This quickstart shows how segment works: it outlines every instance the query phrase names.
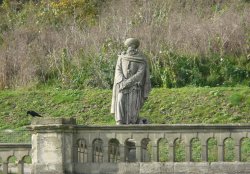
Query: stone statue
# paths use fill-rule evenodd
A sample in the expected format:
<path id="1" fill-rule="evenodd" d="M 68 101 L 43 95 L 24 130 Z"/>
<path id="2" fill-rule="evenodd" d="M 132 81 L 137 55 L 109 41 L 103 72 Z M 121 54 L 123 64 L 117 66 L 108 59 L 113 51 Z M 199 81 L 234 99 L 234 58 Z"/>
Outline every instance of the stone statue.
<path id="1" fill-rule="evenodd" d="M 151 85 L 149 75 L 149 68 L 148 64 L 144 55 L 137 50 L 140 44 L 139 40 L 134 38 L 128 38 L 124 43 L 128 49 L 119 55 L 118 56 L 115 72 L 113 91 L 112 99 L 111 112 L 115 114 L 116 125 L 127 124 L 134 124 L 138 123 L 139 115 L 139 110 L 143 105 L 145 100 L 146 100 L 151 89 Z"/>

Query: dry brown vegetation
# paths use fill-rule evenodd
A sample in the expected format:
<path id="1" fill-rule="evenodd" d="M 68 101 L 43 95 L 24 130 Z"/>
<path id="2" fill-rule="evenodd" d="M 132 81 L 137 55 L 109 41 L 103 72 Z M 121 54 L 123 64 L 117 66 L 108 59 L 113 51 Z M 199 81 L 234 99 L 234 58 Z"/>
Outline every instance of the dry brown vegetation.
<path id="1" fill-rule="evenodd" d="M 31 86 L 50 83 L 70 87 L 81 87 L 90 86 L 108 88 L 112 86 L 113 71 L 117 55 L 122 49 L 122 42 L 128 37 L 136 37 L 140 39 L 142 44 L 141 49 L 148 55 L 155 86 L 168 86 L 169 81 L 178 81 L 181 77 L 182 83 L 171 84 L 170 87 L 193 84 L 197 85 L 209 85 L 209 78 L 216 81 L 212 83 L 217 84 L 219 80 L 230 81 L 231 74 L 221 77 L 224 72 L 220 71 L 218 77 L 213 74 L 213 64 L 209 64 L 209 60 L 205 60 L 209 67 L 204 74 L 198 65 L 200 76 L 204 77 L 202 82 L 194 83 L 194 64 L 190 65 L 191 76 L 182 76 L 176 71 L 184 65 L 174 66 L 171 61 L 178 65 L 177 57 L 185 55 L 185 65 L 193 61 L 211 58 L 213 62 L 224 60 L 228 55 L 235 69 L 234 65 L 244 71 L 241 80 L 249 76 L 250 68 L 249 62 L 250 40 L 250 4 L 245 0 L 156 0 L 108 0 L 100 2 L 78 0 L 77 2 L 86 3 L 83 8 L 74 4 L 58 12 L 58 6 L 53 6 L 52 2 L 24 3 L 18 12 L 6 3 L 1 6 L 0 29 L 0 88 L 14 88 L 20 86 Z M 232 73 L 236 70 L 228 68 Z M 69 3 L 70 1 L 62 0 L 62 2 Z M 85 9 L 84 14 L 78 14 Z M 169 71 L 163 78 L 165 71 Z M 92 3 L 91 7 L 87 6 Z"/>

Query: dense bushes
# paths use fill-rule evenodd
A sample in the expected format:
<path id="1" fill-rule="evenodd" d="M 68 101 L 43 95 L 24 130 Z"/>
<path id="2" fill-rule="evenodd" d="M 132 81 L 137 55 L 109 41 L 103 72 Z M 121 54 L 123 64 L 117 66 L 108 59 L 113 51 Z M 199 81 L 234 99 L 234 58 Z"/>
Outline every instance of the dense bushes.
<path id="1" fill-rule="evenodd" d="M 167 51 L 162 57 L 155 62 L 152 63 L 152 81 L 154 86 L 175 87 L 180 87 L 188 85 L 199 86 L 233 86 L 237 84 L 250 85 L 249 80 L 250 71 L 249 70 L 248 60 L 244 56 L 240 57 L 226 56 L 228 55 L 222 56 L 216 54 L 202 57 L 198 56 L 188 56 L 178 55 Z"/>
<path id="2" fill-rule="evenodd" d="M 148 1 L 102 0 L 84 0 L 32 1 L 18 3 L 14 1 L 4 0 L 0 8 L 0 88 L 14 88 L 19 86 L 50 85 L 66 88 L 83 88 L 87 86 L 105 88 L 111 88 L 113 81 L 113 74 L 117 56 L 123 49 L 122 42 L 128 37 L 137 37 L 142 41 L 141 49 L 147 56 L 150 64 L 152 84 L 156 87 L 180 87 L 188 85 L 201 86 L 216 86 L 220 85 L 231 86 L 238 84 L 249 85 L 250 61 L 249 53 L 250 47 L 250 5 L 248 1 L 241 0 L 197 1 L 185 0 L 181 1 L 163 0 Z"/>

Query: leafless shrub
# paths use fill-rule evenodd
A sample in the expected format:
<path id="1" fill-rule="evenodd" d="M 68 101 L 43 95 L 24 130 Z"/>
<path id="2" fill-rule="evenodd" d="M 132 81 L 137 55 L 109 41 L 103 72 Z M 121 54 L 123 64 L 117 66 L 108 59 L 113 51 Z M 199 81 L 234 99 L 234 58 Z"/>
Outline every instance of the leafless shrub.
<path id="1" fill-rule="evenodd" d="M 250 24 L 246 24 L 249 19 L 248 10 L 250 8 L 243 8 L 244 12 L 239 12 L 236 8 L 240 2 L 228 1 L 174 1 L 169 0 L 167 1 L 158 0 L 154 1 L 122 1 L 122 0 L 115 3 L 111 3 L 111 7 L 101 16 L 101 26 L 105 26 L 104 30 L 108 28 L 106 35 L 108 37 L 114 37 L 120 40 L 130 36 L 139 37 L 145 45 L 145 48 L 152 51 L 157 52 L 162 44 L 165 44 L 184 53 L 188 54 L 192 53 L 199 54 L 207 54 L 211 51 L 217 51 L 230 54 L 239 52 L 244 54 L 246 28 L 242 27 Z"/>
<path id="2" fill-rule="evenodd" d="M 88 59 L 95 59 L 98 55 L 103 54 L 103 60 L 109 63 L 109 59 L 120 51 L 121 47 L 118 43 L 122 43 L 127 37 L 136 37 L 140 39 L 142 44 L 141 48 L 149 53 L 151 58 L 159 56 L 159 53 L 166 48 L 182 54 L 191 55 L 208 55 L 212 53 L 223 55 L 229 54 L 236 55 L 245 55 L 249 54 L 249 44 L 250 12 L 249 4 L 242 5 L 241 0 L 212 0 L 210 1 L 196 0 L 123 0 L 106 1 L 106 5 L 101 10 L 97 24 L 86 27 L 78 26 L 73 17 L 65 19 L 65 24 L 58 28 L 51 26 L 36 25 L 37 16 L 30 16 L 27 25 L 15 26 L 1 35 L 5 43 L 0 48 L 0 88 L 22 86 L 28 85 L 29 83 L 46 82 L 51 74 L 57 73 L 59 80 L 69 83 L 72 75 L 70 70 L 65 69 L 65 61 L 70 62 L 71 68 L 74 67 L 79 70 L 89 68 L 82 66 Z M 103 47 L 111 47 L 107 50 L 103 52 Z M 98 64 L 98 57 L 97 60 L 91 60 Z M 103 82 L 104 86 L 108 85 Z"/>

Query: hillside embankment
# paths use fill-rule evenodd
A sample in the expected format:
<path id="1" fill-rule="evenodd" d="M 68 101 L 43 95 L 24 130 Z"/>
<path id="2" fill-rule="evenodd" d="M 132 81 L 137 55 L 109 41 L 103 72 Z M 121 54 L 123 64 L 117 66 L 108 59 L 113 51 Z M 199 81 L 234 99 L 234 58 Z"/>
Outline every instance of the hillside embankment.
<path id="1" fill-rule="evenodd" d="M 207 87 L 203 88 L 187 87 L 185 88 L 172 89 L 156 88 L 152 90 L 148 99 L 141 110 L 140 116 L 148 119 L 151 124 L 165 124 L 188 123 L 210 123 L 214 124 L 218 123 L 222 124 L 229 123 L 250 123 L 250 89 L 247 87 L 219 87 L 213 88 Z M 79 90 L 63 90 L 51 88 L 37 90 L 12 90 L 0 91 L 0 129 L 17 129 L 30 124 L 32 117 L 25 114 L 29 110 L 33 110 L 38 112 L 44 117 L 73 117 L 77 119 L 78 124 L 89 125 L 115 125 L 114 116 L 110 112 L 111 98 L 112 90 L 91 89 Z"/>
<path id="2" fill-rule="evenodd" d="M 238 84 L 249 86 L 250 74 L 250 5 L 249 0 L 184 0 L 178 1 L 168 0 L 65 0 L 27 1 L 3 0 L 0 9 L 0 89 L 47 85 L 71 89 L 82 89 L 89 87 L 108 89 L 112 87 L 115 66 L 117 55 L 124 50 L 123 43 L 127 37 L 137 37 L 141 42 L 140 50 L 147 56 L 150 66 L 152 86 L 157 87 L 165 87 L 169 88 L 190 86 L 234 86 Z"/>

